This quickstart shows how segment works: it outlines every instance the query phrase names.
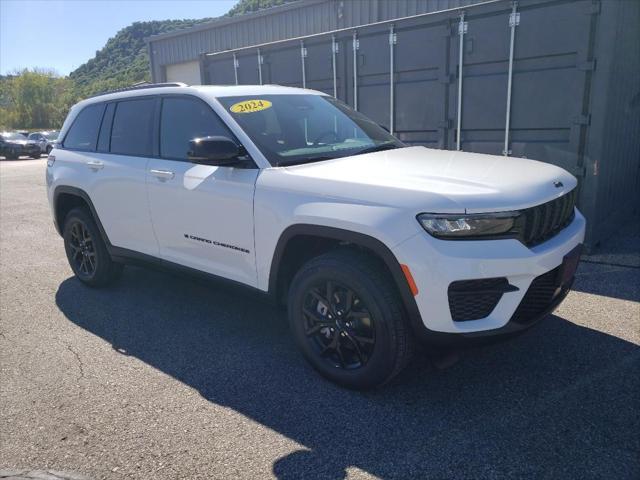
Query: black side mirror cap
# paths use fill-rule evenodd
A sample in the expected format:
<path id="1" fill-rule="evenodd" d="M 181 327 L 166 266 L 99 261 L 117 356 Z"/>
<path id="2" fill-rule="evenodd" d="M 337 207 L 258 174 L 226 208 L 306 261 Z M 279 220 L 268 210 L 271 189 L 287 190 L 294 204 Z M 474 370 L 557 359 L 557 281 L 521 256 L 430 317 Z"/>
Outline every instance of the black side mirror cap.
<path id="1" fill-rule="evenodd" d="M 189 143 L 189 149 L 187 153 L 189 160 L 195 163 L 218 166 L 231 165 L 239 161 L 239 156 L 243 155 L 244 148 L 237 145 L 235 141 L 227 137 L 221 136 L 209 136 L 192 139 Z"/>

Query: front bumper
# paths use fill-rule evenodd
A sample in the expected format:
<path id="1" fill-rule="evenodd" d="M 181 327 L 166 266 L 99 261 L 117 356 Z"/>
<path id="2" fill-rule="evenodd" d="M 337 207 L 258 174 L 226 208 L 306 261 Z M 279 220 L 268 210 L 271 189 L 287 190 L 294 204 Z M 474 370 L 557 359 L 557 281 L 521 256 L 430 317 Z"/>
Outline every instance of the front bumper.
<path id="1" fill-rule="evenodd" d="M 35 144 L 28 144 L 30 145 L 25 145 L 24 150 L 23 148 L 24 155 L 30 155 L 28 156 L 39 154 L 41 154 L 42 151 L 39 145 Z"/>
<path id="2" fill-rule="evenodd" d="M 15 144 L 7 148 L 7 150 L 11 150 L 16 154 L 20 156 L 29 156 L 33 155 L 40 154 L 41 150 L 37 144 Z"/>
<path id="3" fill-rule="evenodd" d="M 529 327 L 540 318 L 534 318 L 526 322 L 513 322 L 515 313 L 535 279 L 544 275 L 560 266 L 565 256 L 584 241 L 585 219 L 576 208 L 574 221 L 550 240 L 530 249 L 516 239 L 469 241 L 451 241 L 435 239 L 426 233 L 420 233 L 396 246 L 392 251 L 400 263 L 408 266 L 417 285 L 418 293 L 415 297 L 422 325 L 414 325 L 424 337 L 430 340 L 447 340 L 453 337 L 476 338 L 516 333 Z M 513 291 L 505 292 L 490 313 L 483 318 L 466 321 L 456 321 L 452 318 L 448 292 L 449 286 L 454 282 L 465 280 L 487 279 L 506 278 L 510 286 L 517 287 Z M 542 317 L 549 313 L 562 301 L 568 292 L 567 283 L 564 288 L 558 292 L 543 313 L 535 316 Z"/>

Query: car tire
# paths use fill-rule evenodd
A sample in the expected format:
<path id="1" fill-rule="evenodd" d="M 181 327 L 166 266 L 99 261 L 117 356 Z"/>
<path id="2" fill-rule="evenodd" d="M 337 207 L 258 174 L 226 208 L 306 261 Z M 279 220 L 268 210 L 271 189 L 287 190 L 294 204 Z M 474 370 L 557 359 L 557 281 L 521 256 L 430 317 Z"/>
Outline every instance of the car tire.
<path id="1" fill-rule="evenodd" d="M 49 144 L 46 148 L 46 154 L 49 155 L 52 149 L 52 146 L 50 145 Z"/>
<path id="2" fill-rule="evenodd" d="M 19 159 L 19 155 L 17 153 L 13 152 L 8 152 L 6 158 L 9 160 L 17 160 Z"/>
<path id="3" fill-rule="evenodd" d="M 123 265 L 112 260 L 97 226 L 90 212 L 84 208 L 73 208 L 65 218 L 63 231 L 64 245 L 68 261 L 76 277 L 85 284 L 91 287 L 101 287 L 109 285 L 119 278 L 123 270 Z"/>
<path id="4" fill-rule="evenodd" d="M 383 264 L 377 259 L 365 253 L 349 249 L 341 249 L 324 254 L 309 261 L 297 273 L 291 283 L 288 300 L 288 311 L 289 323 L 295 340 L 307 361 L 324 377 L 344 387 L 361 390 L 378 387 L 388 382 L 406 366 L 412 357 L 414 346 L 405 313 L 395 285 L 389 280 L 390 276 Z"/>

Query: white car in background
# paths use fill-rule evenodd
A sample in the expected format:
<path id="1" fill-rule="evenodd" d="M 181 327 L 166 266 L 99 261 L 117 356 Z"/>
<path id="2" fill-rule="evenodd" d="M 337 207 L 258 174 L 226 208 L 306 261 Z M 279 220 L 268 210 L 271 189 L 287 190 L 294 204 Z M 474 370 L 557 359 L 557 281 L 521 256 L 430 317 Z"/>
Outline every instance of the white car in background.
<path id="1" fill-rule="evenodd" d="M 28 135 L 28 139 L 38 144 L 42 153 L 49 154 L 53 148 L 57 140 L 60 131 L 41 131 L 39 132 L 33 132 Z"/>
<path id="2" fill-rule="evenodd" d="M 48 161 L 46 177 L 54 220 L 65 244 L 68 260 L 79 281 L 96 288 L 117 279 L 125 262 L 144 262 L 222 278 L 263 292 L 287 306 L 291 331 L 305 358 L 325 377 L 350 388 L 371 388 L 389 381 L 408 363 L 415 343 L 457 343 L 510 335 L 524 330 L 553 310 L 565 297 L 571 287 L 585 232 L 585 219 L 575 207 L 577 182 L 571 174 L 555 166 L 531 160 L 439 150 L 406 145 L 371 120 L 323 92 L 276 86 L 219 86 L 149 85 L 83 100 L 72 108 Z"/>

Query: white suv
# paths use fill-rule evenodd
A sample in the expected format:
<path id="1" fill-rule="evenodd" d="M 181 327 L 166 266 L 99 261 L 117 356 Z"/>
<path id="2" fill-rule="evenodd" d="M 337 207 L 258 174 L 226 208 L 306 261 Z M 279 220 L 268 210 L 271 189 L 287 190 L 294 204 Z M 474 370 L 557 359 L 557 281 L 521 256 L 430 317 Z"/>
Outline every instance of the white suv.
<path id="1" fill-rule="evenodd" d="M 287 305 L 291 331 L 304 356 L 322 375 L 346 387 L 367 388 L 386 383 L 407 364 L 416 341 L 446 343 L 506 335 L 524 330 L 554 309 L 566 296 L 574 276 L 585 231 L 585 219 L 575 208 L 577 180 L 570 174 L 553 165 L 523 159 L 430 149 L 405 145 L 374 122 L 335 99 L 320 92 L 276 86 L 185 86 L 178 83 L 140 87 L 90 98 L 72 107 L 47 166 L 48 195 L 57 229 L 63 237 L 68 260 L 79 280 L 92 287 L 103 286 L 117 278 L 126 262 L 146 262 L 220 277 L 268 293 L 276 302 Z"/>

